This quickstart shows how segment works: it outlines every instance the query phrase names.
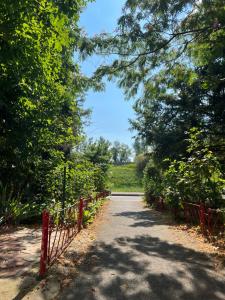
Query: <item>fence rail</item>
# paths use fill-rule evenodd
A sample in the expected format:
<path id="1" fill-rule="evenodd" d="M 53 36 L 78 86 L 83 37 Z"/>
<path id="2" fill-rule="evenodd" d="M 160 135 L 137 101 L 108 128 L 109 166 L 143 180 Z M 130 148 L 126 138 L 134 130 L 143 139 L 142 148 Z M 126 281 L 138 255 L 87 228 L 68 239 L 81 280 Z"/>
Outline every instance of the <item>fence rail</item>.
<path id="1" fill-rule="evenodd" d="M 202 233 L 205 235 L 210 236 L 214 235 L 225 234 L 225 212 L 219 209 L 214 209 L 206 207 L 203 203 L 198 203 L 200 204 L 195 203 L 183 202 L 183 208 L 175 209 L 170 208 L 170 209 L 176 217 L 179 214 L 183 215 L 186 222 L 193 225 L 200 225 Z M 157 210 L 164 211 L 168 208 L 163 199 L 161 197 L 157 199 L 155 197 L 152 202 L 153 202 Z"/>
<path id="2" fill-rule="evenodd" d="M 89 209 L 89 202 L 94 202 L 109 195 L 109 191 L 105 191 L 99 193 L 94 197 L 89 196 L 87 199 L 80 198 L 78 202 L 74 205 L 64 209 L 59 210 L 52 212 L 45 210 L 42 214 L 42 236 L 41 249 L 40 266 L 39 275 L 42 277 L 46 272 L 49 267 L 53 265 L 56 260 L 66 249 L 72 241 L 82 228 L 83 220 L 83 211 Z"/>
<path id="3" fill-rule="evenodd" d="M 190 203 L 184 202 L 184 213 L 186 222 L 189 223 L 200 225 L 201 227 L 202 232 L 206 235 L 217 235 L 224 232 L 225 221 L 224 216 L 225 218 L 225 213 L 221 210 L 217 209 L 207 208 L 203 203 L 199 204 Z"/>

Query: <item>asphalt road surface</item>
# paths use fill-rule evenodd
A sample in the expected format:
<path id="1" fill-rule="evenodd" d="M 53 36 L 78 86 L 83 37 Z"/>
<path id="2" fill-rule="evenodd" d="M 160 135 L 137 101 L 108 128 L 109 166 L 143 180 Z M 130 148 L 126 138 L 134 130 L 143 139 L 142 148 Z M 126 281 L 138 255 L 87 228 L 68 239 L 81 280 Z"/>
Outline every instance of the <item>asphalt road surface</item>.
<path id="1" fill-rule="evenodd" d="M 86 258 L 84 263 L 79 267 L 79 273 L 71 286 L 65 289 L 58 299 L 67 300 L 71 299 L 78 300 L 127 300 L 173 300 L 177 299 L 192 300 L 225 300 L 225 278 L 223 270 L 215 271 L 213 259 L 199 249 L 199 242 L 184 232 L 175 230 L 169 226 L 160 214 L 144 207 L 140 196 L 112 196 L 111 200 L 97 234 L 97 238 Z"/>

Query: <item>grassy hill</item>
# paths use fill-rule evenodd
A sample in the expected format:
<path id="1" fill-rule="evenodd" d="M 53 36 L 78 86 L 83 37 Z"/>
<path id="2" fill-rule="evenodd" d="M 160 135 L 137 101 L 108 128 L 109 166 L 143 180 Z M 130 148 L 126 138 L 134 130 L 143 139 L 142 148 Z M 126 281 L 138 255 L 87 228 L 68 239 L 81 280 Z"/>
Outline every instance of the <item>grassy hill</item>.
<path id="1" fill-rule="evenodd" d="M 135 168 L 135 164 L 134 163 L 130 163 L 130 164 L 115 166 L 116 165 L 111 165 L 109 171 L 109 187 L 111 191 L 124 192 L 142 192 L 143 190 L 141 179 L 136 176 Z"/>

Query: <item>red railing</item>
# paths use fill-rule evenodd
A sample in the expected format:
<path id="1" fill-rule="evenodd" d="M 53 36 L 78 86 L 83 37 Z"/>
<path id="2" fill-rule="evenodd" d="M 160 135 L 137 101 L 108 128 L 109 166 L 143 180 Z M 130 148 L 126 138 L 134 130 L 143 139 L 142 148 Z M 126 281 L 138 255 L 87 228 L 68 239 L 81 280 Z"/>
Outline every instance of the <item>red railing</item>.
<path id="1" fill-rule="evenodd" d="M 184 216 L 187 223 L 192 223 L 190 224 L 196 225 L 200 223 L 200 206 L 197 204 L 185 202 L 183 202 L 184 212 Z"/>
<path id="2" fill-rule="evenodd" d="M 83 220 L 83 211 L 89 209 L 89 203 L 94 202 L 109 195 L 108 190 L 103 192 L 99 193 L 94 197 L 88 197 L 87 199 L 81 198 L 76 204 L 65 209 L 58 210 L 52 213 L 46 210 L 42 212 L 42 235 L 41 250 L 40 267 L 39 274 L 41 277 L 45 274 L 47 270 L 66 249 L 72 241 L 82 228 Z"/>
<path id="3" fill-rule="evenodd" d="M 189 223 L 195 224 L 199 224 L 201 227 L 202 232 L 206 235 L 217 235 L 220 233 L 224 233 L 225 219 L 225 213 L 221 210 L 217 209 L 207 208 L 203 203 L 199 204 L 190 203 L 184 202 L 184 213 L 186 222 Z"/>
<path id="4" fill-rule="evenodd" d="M 164 211 L 167 209 L 171 210 L 175 217 L 179 215 L 184 216 L 185 221 L 190 224 L 196 225 L 200 225 L 203 234 L 209 236 L 221 234 L 225 234 L 225 212 L 219 209 L 207 208 L 203 203 L 197 204 L 195 203 L 183 202 L 183 208 L 169 208 L 165 203 L 162 197 L 158 198 L 152 198 L 150 202 L 155 205 L 156 209 L 160 211 Z"/>

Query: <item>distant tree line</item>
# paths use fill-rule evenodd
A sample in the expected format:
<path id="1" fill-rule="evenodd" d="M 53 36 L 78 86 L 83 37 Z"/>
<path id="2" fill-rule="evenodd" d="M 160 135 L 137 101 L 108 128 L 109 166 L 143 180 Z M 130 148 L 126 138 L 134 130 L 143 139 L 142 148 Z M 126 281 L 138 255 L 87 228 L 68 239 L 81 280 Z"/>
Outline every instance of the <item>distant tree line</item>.
<path id="1" fill-rule="evenodd" d="M 100 139 L 94 140 L 91 138 L 86 140 L 80 147 L 81 151 L 84 151 L 86 158 L 95 163 L 97 163 L 102 166 L 105 170 L 107 170 L 110 163 L 112 163 L 116 165 L 119 165 L 129 163 L 132 159 L 131 157 L 132 151 L 129 146 L 125 144 L 118 141 L 116 141 L 112 143 L 106 139 L 102 137 L 98 138 Z"/>
<path id="2" fill-rule="evenodd" d="M 112 160 L 113 164 L 118 165 L 125 164 L 131 161 L 131 156 L 132 152 L 128 145 L 121 143 L 117 141 L 115 141 L 112 146 L 111 148 L 112 156 Z"/>

